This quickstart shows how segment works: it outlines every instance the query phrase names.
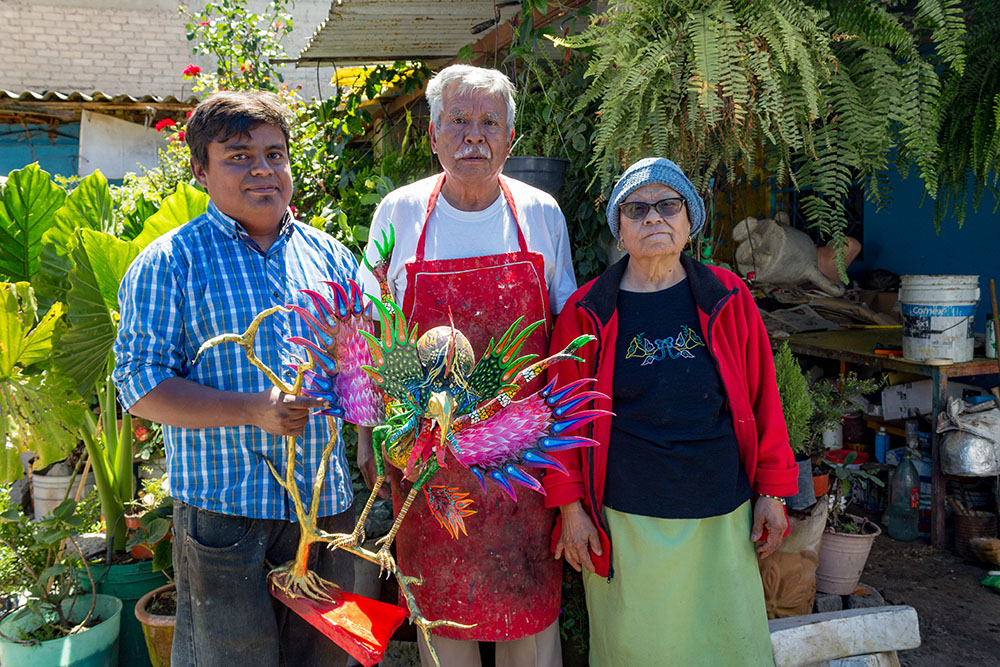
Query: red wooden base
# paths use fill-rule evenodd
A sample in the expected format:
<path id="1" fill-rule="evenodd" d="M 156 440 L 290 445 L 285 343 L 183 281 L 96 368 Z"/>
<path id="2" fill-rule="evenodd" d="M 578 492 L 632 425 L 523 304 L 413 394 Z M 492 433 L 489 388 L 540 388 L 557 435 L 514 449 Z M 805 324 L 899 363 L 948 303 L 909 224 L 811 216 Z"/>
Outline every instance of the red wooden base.
<path id="1" fill-rule="evenodd" d="M 332 598 L 333 602 L 322 602 L 303 597 L 291 597 L 275 585 L 272 573 L 268 575 L 269 590 L 273 596 L 291 609 L 363 665 L 369 667 L 376 664 L 382 659 L 390 638 L 408 614 L 402 607 L 370 599 L 332 587 L 326 589 L 326 593 Z"/>

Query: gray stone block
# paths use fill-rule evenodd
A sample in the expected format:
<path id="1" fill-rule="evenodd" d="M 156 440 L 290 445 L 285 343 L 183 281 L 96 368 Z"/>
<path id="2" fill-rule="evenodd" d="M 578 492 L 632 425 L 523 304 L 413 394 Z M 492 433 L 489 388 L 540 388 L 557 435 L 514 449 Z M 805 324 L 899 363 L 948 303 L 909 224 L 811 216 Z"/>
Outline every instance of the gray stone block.
<path id="1" fill-rule="evenodd" d="M 843 609 L 843 596 L 839 595 L 823 593 L 817 592 L 815 597 L 814 608 L 817 613 L 822 613 L 840 611 Z"/>
<path id="2" fill-rule="evenodd" d="M 845 609 L 855 609 L 872 608 L 885 606 L 885 601 L 881 594 L 875 589 L 865 585 L 861 584 L 855 594 L 846 597 Z"/>

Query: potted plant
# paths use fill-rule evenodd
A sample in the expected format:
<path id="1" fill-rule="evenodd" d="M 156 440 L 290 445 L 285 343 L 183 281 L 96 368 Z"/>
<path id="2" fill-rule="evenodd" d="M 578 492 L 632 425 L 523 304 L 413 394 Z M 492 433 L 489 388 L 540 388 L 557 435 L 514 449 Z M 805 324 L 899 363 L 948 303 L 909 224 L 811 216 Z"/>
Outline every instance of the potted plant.
<path id="1" fill-rule="evenodd" d="M 111 348 L 117 332 L 117 291 L 126 269 L 142 248 L 160 235 L 206 211 L 208 196 L 183 182 L 159 204 L 145 207 L 141 221 L 115 212 L 110 186 L 99 171 L 81 180 L 69 195 L 35 164 L 11 173 L 3 189 L 17 188 L 17 199 L 30 204 L 0 216 L 0 226 L 10 223 L 17 253 L 28 261 L 11 264 L 0 261 L 0 279 L 17 280 L 16 284 L 0 285 L 1 346 L 11 353 L 0 355 L 0 409 L 14 419 L 0 421 L 0 438 L 14 444 L 0 451 L 0 483 L 19 475 L 21 464 L 12 465 L 21 451 L 34 448 L 42 465 L 59 460 L 82 439 L 95 477 L 108 536 L 104 562 L 93 567 L 97 592 L 115 595 L 124 601 L 122 662 L 142 665 L 147 659 L 144 638 L 131 610 L 142 594 L 167 582 L 162 573 L 153 571 L 151 561 L 121 563 L 129 539 L 123 512 L 135 493 L 132 416 L 121 414 L 111 376 L 115 364 Z M 35 298 L 49 306 L 43 317 Z M 31 234 L 14 234 L 14 230 L 30 226 Z M 90 585 L 80 573 L 81 587 Z M 42 242 L 29 243 L 29 236 Z"/>
<path id="2" fill-rule="evenodd" d="M 172 524 L 172 500 L 168 494 L 168 485 L 165 477 L 144 481 L 141 496 L 143 506 L 148 510 L 138 519 L 138 526 L 131 534 L 129 546 L 135 549 L 144 549 L 151 554 L 153 572 L 161 571 L 169 578 L 169 573 L 172 568 L 172 547 L 170 541 L 170 528 Z M 141 625 L 146 647 L 152 667 L 169 667 L 176 612 L 176 586 L 171 582 L 145 593 L 135 604 L 134 616 Z"/>
<path id="3" fill-rule="evenodd" d="M 552 26 L 536 26 L 534 12 L 539 3 L 533 0 L 522 0 L 520 13 L 512 17 L 513 39 L 502 65 L 514 83 L 518 98 L 514 143 L 504 169 L 505 174 L 528 183 L 559 198 L 566 178 L 571 175 L 574 158 L 579 154 L 585 154 L 588 164 L 592 156 L 589 150 L 593 123 L 582 114 L 575 113 L 576 102 L 588 87 L 584 77 L 587 61 L 586 54 L 563 50 L 561 59 L 550 58 L 546 51 L 554 48 L 544 38 L 553 33 Z"/>
<path id="4" fill-rule="evenodd" d="M 135 616 L 142 626 L 148 652 L 152 667 L 169 667 L 176 616 L 177 597 L 175 584 L 171 582 L 147 593 L 135 604 Z"/>
<path id="5" fill-rule="evenodd" d="M 17 523 L 30 539 L 17 552 L 24 573 L 25 603 L 0 621 L 0 659 L 5 667 L 34 667 L 38 665 L 73 664 L 86 659 L 89 664 L 111 665 L 117 662 L 122 603 L 116 597 L 92 593 L 79 596 L 74 568 L 81 562 L 90 578 L 90 572 L 74 540 L 84 519 L 74 514 L 77 503 L 67 499 L 51 515 L 32 523 L 15 508 L 0 514 L 0 521 Z M 0 540 L 9 550 L 15 548 L 4 536 Z"/>
<path id="6" fill-rule="evenodd" d="M 152 559 L 152 571 L 168 571 L 172 566 L 170 535 L 172 524 L 173 501 L 168 493 L 169 487 L 166 474 L 158 478 L 143 480 L 143 488 L 139 495 L 139 500 L 131 503 L 125 516 L 125 521 L 129 531 L 129 538 L 126 548 L 131 555 L 138 560 Z"/>
<path id="7" fill-rule="evenodd" d="M 832 473 L 832 491 L 826 529 L 823 534 L 819 563 L 816 574 L 818 590 L 825 593 L 851 595 L 856 588 L 874 540 L 881 532 L 880 527 L 866 519 L 846 512 L 853 481 L 863 479 L 878 486 L 884 486 L 884 482 L 874 474 L 853 465 L 858 453 L 852 451 L 848 453 L 843 463 L 829 463 Z"/>
<path id="8" fill-rule="evenodd" d="M 824 433 L 840 427 L 847 412 L 853 408 L 850 397 L 867 394 L 878 390 L 883 382 L 875 379 L 860 379 L 855 372 L 851 371 L 833 380 L 820 380 L 813 384 L 810 392 L 813 408 L 811 419 L 811 434 L 808 449 L 812 457 L 814 490 L 817 497 L 826 493 L 829 481 L 829 469 L 822 459 L 825 448 Z"/>
<path id="9" fill-rule="evenodd" d="M 789 442 L 799 468 L 798 493 L 789 499 L 788 506 L 792 509 L 805 509 L 815 502 L 816 497 L 813 491 L 811 454 L 812 430 L 811 420 L 813 412 L 808 383 L 786 340 L 779 347 L 777 352 L 774 356 L 776 379 L 789 438 Z"/>

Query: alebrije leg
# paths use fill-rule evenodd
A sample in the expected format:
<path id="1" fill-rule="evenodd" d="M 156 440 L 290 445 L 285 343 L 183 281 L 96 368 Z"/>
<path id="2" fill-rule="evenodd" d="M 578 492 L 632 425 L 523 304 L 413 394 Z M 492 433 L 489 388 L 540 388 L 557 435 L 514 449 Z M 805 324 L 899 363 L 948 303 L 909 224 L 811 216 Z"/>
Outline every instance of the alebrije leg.
<path id="1" fill-rule="evenodd" d="M 432 458 L 423 470 L 404 501 L 389 532 L 375 544 L 382 545 L 378 552 L 378 562 L 383 569 L 391 571 L 396 566 L 389 550 L 403 520 L 421 488 L 439 469 L 437 464 Z"/>

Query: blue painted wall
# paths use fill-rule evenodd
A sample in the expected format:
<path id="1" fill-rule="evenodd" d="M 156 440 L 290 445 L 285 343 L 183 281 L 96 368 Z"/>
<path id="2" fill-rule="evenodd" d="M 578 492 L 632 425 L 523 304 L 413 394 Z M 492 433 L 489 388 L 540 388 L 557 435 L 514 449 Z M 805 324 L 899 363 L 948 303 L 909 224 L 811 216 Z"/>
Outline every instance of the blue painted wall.
<path id="1" fill-rule="evenodd" d="M 953 219 L 944 221 L 940 233 L 936 233 L 933 221 L 933 201 L 927 199 L 921 206 L 922 188 L 920 180 L 912 176 L 906 180 L 894 173 L 890 180 L 893 190 L 893 202 L 879 211 L 869 202 L 865 202 L 864 219 L 863 259 L 852 264 L 849 273 L 854 274 L 867 269 L 882 268 L 898 274 L 978 274 L 980 278 L 980 297 L 975 330 L 983 333 L 986 314 L 989 310 L 989 296 L 988 279 L 992 277 L 1000 285 L 1000 212 L 993 214 L 994 203 L 990 195 L 984 196 L 977 213 L 970 209 L 961 229 Z"/>
<path id="2" fill-rule="evenodd" d="M 54 132 L 49 132 L 49 128 L 42 126 L 27 126 L 27 131 L 20 125 L 0 124 L 0 174 L 6 176 L 10 171 L 21 168 L 33 162 L 38 161 L 42 169 L 54 175 L 72 176 L 77 174 L 78 162 L 80 124 L 59 125 Z"/>

